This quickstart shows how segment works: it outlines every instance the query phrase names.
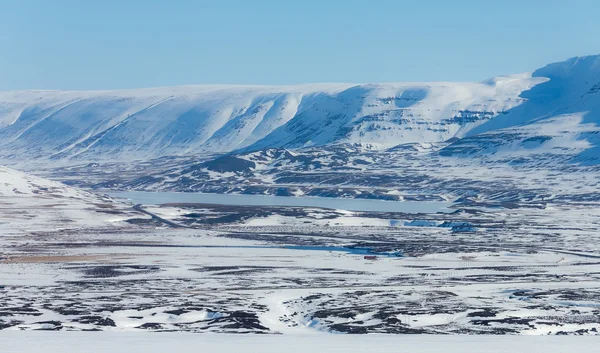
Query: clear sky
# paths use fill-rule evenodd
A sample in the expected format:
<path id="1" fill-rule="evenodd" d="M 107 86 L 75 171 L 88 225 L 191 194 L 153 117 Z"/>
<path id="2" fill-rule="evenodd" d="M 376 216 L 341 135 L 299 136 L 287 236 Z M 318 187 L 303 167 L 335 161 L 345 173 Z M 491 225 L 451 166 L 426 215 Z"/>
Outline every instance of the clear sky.
<path id="1" fill-rule="evenodd" d="M 482 80 L 497 75 L 530 71 L 551 62 L 574 56 L 600 54 L 600 0 L 250 0 L 0 0 L 0 89 L 109 89 L 191 84 L 290 84 L 320 82 L 460 81 Z"/>

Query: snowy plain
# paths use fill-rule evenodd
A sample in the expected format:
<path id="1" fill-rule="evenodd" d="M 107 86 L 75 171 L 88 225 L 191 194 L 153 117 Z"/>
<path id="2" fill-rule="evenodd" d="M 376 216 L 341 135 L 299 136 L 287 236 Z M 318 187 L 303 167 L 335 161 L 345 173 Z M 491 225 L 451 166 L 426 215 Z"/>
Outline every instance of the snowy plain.
<path id="1" fill-rule="evenodd" d="M 0 323 L 5 331 L 34 330 L 69 331 L 186 331 L 190 332 L 316 334 L 337 333 L 596 335 L 600 326 L 600 266 L 597 246 L 600 226 L 599 208 L 594 204 L 553 205 L 542 208 L 493 209 L 477 206 L 461 206 L 452 213 L 418 214 L 350 211 L 302 207 L 181 204 L 137 207 L 3 168 L 2 229 L 0 263 Z M 377 260 L 363 258 L 371 253 Z"/>
<path id="2" fill-rule="evenodd" d="M 0 337 L 3 341 L 3 351 L 9 353 L 21 352 L 26 353 L 34 352 L 61 353 L 77 352 L 98 353 L 110 352 L 119 353 L 143 352 L 150 353 L 162 353 L 166 351 L 187 352 L 237 352 L 276 353 L 287 352 L 291 353 L 320 352 L 334 352 L 347 353 L 373 351 L 384 353 L 407 352 L 434 353 L 479 353 L 483 352 L 504 353 L 514 353 L 521 352 L 538 353 L 597 352 L 598 342 L 597 337 L 553 337 L 443 336 L 421 336 L 409 335 L 397 336 L 383 335 L 357 336 L 322 335 L 317 337 L 300 335 L 294 336 L 281 336 L 199 335 L 179 333 L 148 334 L 144 333 L 75 333 L 71 332 L 53 333 L 27 332 L 25 333 L 1 332 Z"/>

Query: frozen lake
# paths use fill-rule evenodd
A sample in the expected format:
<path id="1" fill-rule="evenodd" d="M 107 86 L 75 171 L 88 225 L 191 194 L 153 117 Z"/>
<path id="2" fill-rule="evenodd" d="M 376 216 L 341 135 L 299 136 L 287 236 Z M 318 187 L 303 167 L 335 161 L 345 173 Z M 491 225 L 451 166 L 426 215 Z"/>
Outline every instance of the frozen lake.
<path id="1" fill-rule="evenodd" d="M 350 211 L 379 212 L 422 213 L 451 212 L 452 210 L 448 208 L 453 203 L 438 201 L 391 201 L 364 199 L 330 198 L 320 197 L 289 197 L 266 195 L 220 194 L 160 192 L 125 191 L 108 194 L 115 197 L 128 199 L 137 204 L 152 205 L 171 203 L 190 203 L 247 206 L 281 206 L 314 207 L 346 210 Z"/>

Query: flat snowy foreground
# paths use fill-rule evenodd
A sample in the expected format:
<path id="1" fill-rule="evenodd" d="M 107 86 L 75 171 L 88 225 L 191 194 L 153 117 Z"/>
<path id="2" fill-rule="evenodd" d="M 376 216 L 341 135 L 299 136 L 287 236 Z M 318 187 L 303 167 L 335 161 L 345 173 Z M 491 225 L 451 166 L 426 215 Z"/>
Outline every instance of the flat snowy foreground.
<path id="1" fill-rule="evenodd" d="M 75 331 L 136 332 L 162 332 L 294 334 L 353 333 L 387 334 L 566 335 L 599 335 L 600 323 L 600 204 L 579 202 L 548 204 L 543 207 L 501 208 L 466 207 L 451 213 L 416 215 L 397 213 L 357 212 L 301 207 L 246 207 L 231 205 L 202 205 L 134 206 L 0 167 L 0 331 L 54 331 L 58 333 Z M 0 338 L 0 353 L 8 340 Z M 364 258 L 364 254 L 377 254 L 375 258 Z M 203 343 L 204 335 L 193 340 Z"/>
<path id="2" fill-rule="evenodd" d="M 7 353 L 20 352 L 24 353 L 33 352 L 53 353 L 80 352 L 92 353 L 97 352 L 126 353 L 145 352 L 217 352 L 224 353 L 233 352 L 290 353 L 303 352 L 375 352 L 379 353 L 392 352 L 422 352 L 467 353 L 472 352 L 517 353 L 521 352 L 536 353 L 597 352 L 600 340 L 592 336 L 575 337 L 571 336 L 443 336 L 417 335 L 316 335 L 306 336 L 302 335 L 272 336 L 207 334 L 203 335 L 180 333 L 66 332 L 31 332 L 5 331 L 0 333 L 1 351 Z"/>

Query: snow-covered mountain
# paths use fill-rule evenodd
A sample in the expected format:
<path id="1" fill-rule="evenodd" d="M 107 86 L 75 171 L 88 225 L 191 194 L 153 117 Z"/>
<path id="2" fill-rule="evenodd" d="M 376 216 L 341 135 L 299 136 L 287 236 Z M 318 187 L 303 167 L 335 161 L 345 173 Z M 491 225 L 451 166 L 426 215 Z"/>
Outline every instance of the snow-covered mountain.
<path id="1" fill-rule="evenodd" d="M 6 158 L 73 158 L 87 160 L 119 158 L 142 158 L 208 152 L 220 153 L 248 147 L 257 149 L 267 147 L 299 147 L 341 142 L 371 144 L 382 147 L 389 147 L 405 142 L 436 141 L 445 140 L 478 123 L 489 119 L 521 103 L 518 95 L 524 90 L 544 80 L 523 75 L 498 79 L 494 84 L 478 83 L 349 85 L 327 85 L 284 87 L 225 87 L 207 86 L 164 88 L 107 92 L 60 92 L 38 91 L 0 93 L 0 155 Z"/>
<path id="2" fill-rule="evenodd" d="M 144 159 L 172 155 L 186 155 L 256 150 L 267 148 L 295 148 L 333 144 L 358 144 L 370 148 L 387 148 L 401 144 L 436 142 L 466 137 L 444 151 L 448 155 L 496 152 L 498 148 L 488 145 L 487 136 L 494 141 L 497 132 L 508 127 L 519 132 L 524 124 L 543 124 L 530 130 L 554 130 L 566 144 L 576 141 L 583 151 L 598 145 L 597 125 L 600 107 L 600 56 L 588 56 L 549 65 L 530 74 L 504 76 L 477 83 L 325 84 L 277 87 L 265 86 L 193 86 L 116 91 L 0 91 L 0 160 L 12 164 L 26 160 L 59 160 L 84 161 Z M 523 136 L 524 146 L 529 146 L 530 133 Z M 500 139 L 500 143 L 511 149 L 515 147 Z"/>
<path id="3" fill-rule="evenodd" d="M 441 154 L 447 156 L 481 156 L 498 159 L 513 159 L 524 155 L 575 156 L 572 161 L 584 164 L 596 164 L 600 162 L 600 56 L 590 56 L 570 59 L 564 62 L 549 65 L 532 73 L 534 78 L 547 78 L 546 82 L 539 84 L 520 95 L 526 101 L 503 115 L 485 122 L 469 131 L 464 139 L 458 141 L 444 149 Z"/>

